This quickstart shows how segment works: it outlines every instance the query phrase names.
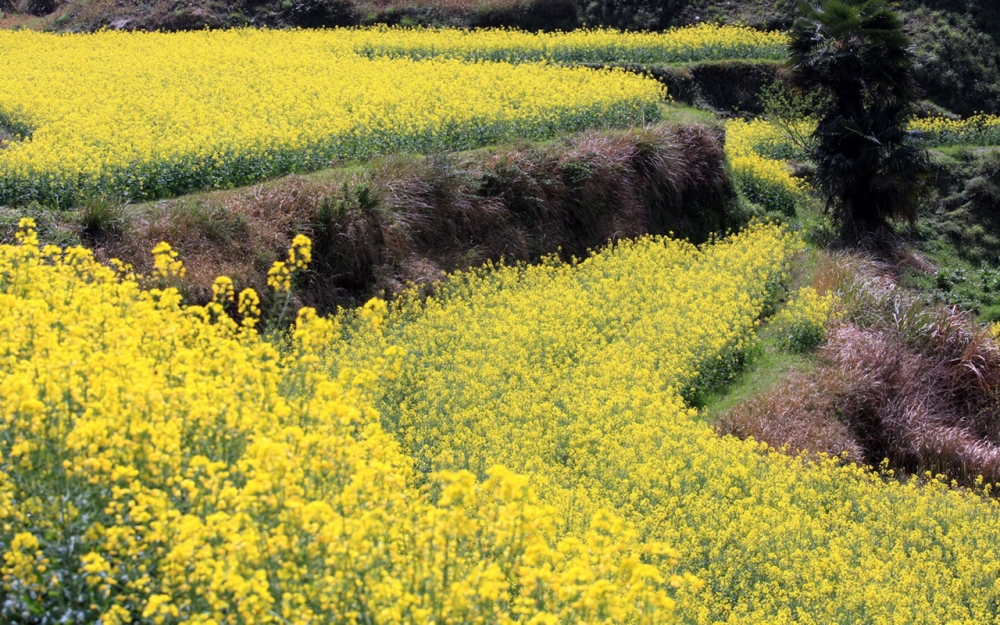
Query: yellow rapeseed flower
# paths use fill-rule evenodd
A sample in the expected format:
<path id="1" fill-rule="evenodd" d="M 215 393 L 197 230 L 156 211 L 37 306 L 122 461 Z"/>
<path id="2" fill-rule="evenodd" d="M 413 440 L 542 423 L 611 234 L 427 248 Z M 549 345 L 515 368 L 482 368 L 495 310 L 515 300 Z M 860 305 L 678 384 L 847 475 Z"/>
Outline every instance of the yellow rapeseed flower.
<path id="1" fill-rule="evenodd" d="M 41 612 L 54 621 L 122 623 L 374 623 L 473 622 L 512 623 L 549 613 L 562 622 L 664 622 L 676 591 L 653 571 L 633 565 L 651 554 L 619 518 L 570 525 L 555 508 L 540 503 L 530 478 L 495 466 L 480 479 L 468 471 L 425 475 L 384 429 L 366 397 L 385 381 L 399 377 L 405 350 L 386 347 L 369 364 L 332 375 L 324 372 L 318 353 L 340 336 L 337 324 L 303 308 L 288 342 L 280 350 L 251 331 L 240 331 L 216 300 L 207 307 L 185 306 L 174 290 L 144 290 L 135 279 L 96 262 L 88 251 L 75 247 L 42 254 L 24 222 L 19 244 L 0 246 L 0 622 L 20 622 Z M 237 307 L 245 322 L 259 316 L 259 298 L 248 289 L 240 294 Z M 293 261 L 305 266 L 308 240 L 296 239 Z M 216 299 L 229 301 L 231 281 L 216 281 Z M 156 247 L 166 266 L 176 261 L 165 243 Z M 385 315 L 385 302 L 369 308 Z"/>
<path id="2" fill-rule="evenodd" d="M 368 30 L 241 30 L 176 33 L 101 32 L 79 36 L 0 30 L 0 114 L 30 134 L 0 150 L 0 203 L 33 200 L 69 205 L 90 192 L 136 199 L 173 195 L 200 188 L 227 187 L 286 173 L 322 167 L 344 159 L 360 159 L 383 153 L 464 149 L 516 139 L 535 139 L 594 126 L 625 126 L 656 120 L 665 89 L 655 80 L 621 71 L 560 67 L 541 58 L 526 63 L 470 62 L 456 58 L 417 60 L 367 53 L 369 47 L 403 36 L 404 31 Z M 456 31 L 411 31 L 429 42 L 451 39 Z"/>

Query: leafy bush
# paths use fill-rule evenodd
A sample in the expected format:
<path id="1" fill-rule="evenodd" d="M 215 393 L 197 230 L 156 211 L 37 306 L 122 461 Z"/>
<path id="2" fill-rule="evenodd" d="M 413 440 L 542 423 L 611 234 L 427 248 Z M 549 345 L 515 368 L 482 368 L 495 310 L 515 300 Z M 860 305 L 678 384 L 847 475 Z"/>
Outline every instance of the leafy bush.
<path id="1" fill-rule="evenodd" d="M 901 0 L 900 5 L 906 11 L 925 9 L 925 10 L 946 12 L 964 18 L 970 19 L 975 27 L 989 35 L 995 40 L 1000 41 L 1000 5 L 993 0 Z"/>
<path id="2" fill-rule="evenodd" d="M 931 259 L 935 266 L 931 271 L 906 270 L 903 277 L 908 285 L 923 290 L 939 302 L 959 305 L 964 309 L 978 313 L 988 320 L 1000 318 L 1000 214 L 1000 153 L 989 151 L 982 153 L 972 149 L 955 151 L 953 157 L 940 156 L 935 162 L 935 194 L 928 203 L 928 208 L 907 235 L 911 243 Z"/>
<path id="3" fill-rule="evenodd" d="M 360 19 L 351 0 L 295 0 L 291 2 L 283 2 L 277 7 L 279 18 L 291 25 L 307 28 L 343 26 L 355 25 Z"/>

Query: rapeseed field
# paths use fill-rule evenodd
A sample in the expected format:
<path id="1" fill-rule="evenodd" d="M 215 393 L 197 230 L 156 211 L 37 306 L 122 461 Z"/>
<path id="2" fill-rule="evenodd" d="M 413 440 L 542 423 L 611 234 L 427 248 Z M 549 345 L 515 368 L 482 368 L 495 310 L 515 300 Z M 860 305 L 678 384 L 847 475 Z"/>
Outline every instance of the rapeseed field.
<path id="1" fill-rule="evenodd" d="M 754 345 L 756 321 L 799 242 L 781 227 L 759 226 L 699 249 L 681 242 L 655 238 L 621 244 L 579 263 L 493 269 L 455 275 L 426 303 L 413 298 L 387 307 L 377 303 L 335 319 L 318 354 L 333 374 L 369 361 L 391 346 L 403 350 L 399 376 L 376 387 L 370 396 L 385 428 L 396 436 L 425 476 L 441 470 L 468 470 L 481 477 L 496 462 L 527 476 L 538 486 L 539 500 L 554 507 L 573 525 L 586 522 L 594 510 L 613 509 L 645 540 L 666 541 L 681 552 L 680 569 L 706 583 L 701 589 L 687 587 L 678 593 L 678 615 L 684 623 L 996 623 L 996 602 L 1000 597 L 1000 524 L 996 502 L 937 483 L 901 482 L 832 460 L 814 463 L 784 455 L 752 441 L 718 437 L 692 407 L 702 389 L 726 377 Z M 784 323 L 811 325 L 814 306 L 799 306 L 808 316 Z"/>
<path id="2" fill-rule="evenodd" d="M 656 120 L 665 89 L 650 79 L 618 71 L 560 67 L 545 63 L 471 63 L 454 59 L 416 60 L 358 55 L 350 48 L 351 31 L 274 31 L 240 30 L 170 34 L 102 32 L 90 35 L 57 35 L 29 32 L 0 32 L 0 119 L 23 137 L 0 151 L 0 203 L 38 201 L 65 206 L 95 194 L 135 200 L 169 196 L 197 189 L 233 186 L 289 172 L 313 169 L 344 159 L 360 159 L 384 153 L 456 150 L 516 139 L 538 139 L 588 127 L 629 126 Z"/>
<path id="3" fill-rule="evenodd" d="M 393 28 L 347 31 L 352 49 L 368 56 L 388 55 L 415 58 L 457 58 L 466 60 L 520 62 L 545 60 L 560 63 L 612 63 L 659 64 L 738 59 L 780 60 L 786 57 L 787 38 L 783 33 L 760 31 L 745 27 L 702 24 L 695 26 L 675 29 L 664 32 L 623 32 L 612 30 L 580 30 L 551 33 L 531 33 L 499 29 L 474 31 L 454 30 L 420 30 Z"/>
<path id="4" fill-rule="evenodd" d="M 39 246 L 30 220 L 24 220 L 15 245 L 0 246 L 0 402 L 0 540 L 5 546 L 0 572 L 3 617 L 9 622 L 38 622 L 42 615 L 81 622 L 223 623 L 348 622 L 667 622 L 814 623 L 845 622 L 994 623 L 1000 569 L 993 554 L 1000 542 L 997 503 L 936 483 L 899 482 L 833 461 L 807 463 L 752 442 L 716 436 L 692 407 L 704 389 L 729 376 L 753 347 L 757 322 L 801 243 L 782 227 L 762 225 L 701 247 L 661 237 L 621 243 L 582 261 L 484 269 L 453 275 L 430 300 L 413 295 L 325 318 L 303 308 L 288 339 L 274 344 L 258 336 L 259 297 L 221 277 L 207 306 L 186 306 L 170 283 L 184 271 L 182 259 L 166 244 L 157 246 L 154 273 L 141 279 L 120 263 L 103 266 L 85 249 Z M 308 239 L 300 236 L 272 272 L 271 287 L 281 294 L 312 257 Z"/>
<path id="5" fill-rule="evenodd" d="M 788 162 L 790 158 L 803 156 L 797 153 L 796 147 L 781 131 L 776 125 L 763 119 L 746 120 L 735 118 L 726 121 L 726 152 L 732 171 L 734 183 L 749 200 L 767 208 L 790 215 L 794 215 L 796 205 L 804 200 L 808 191 L 808 184 L 801 179 L 793 177 Z M 803 134 L 809 135 L 808 122 L 802 122 Z"/>
<path id="6" fill-rule="evenodd" d="M 464 469 L 422 473 L 383 426 L 368 397 L 401 374 L 405 353 L 389 347 L 364 366 L 328 374 L 317 366 L 331 324 L 304 308 L 284 350 L 257 335 L 257 294 L 245 291 L 237 295 L 227 278 L 218 280 L 215 300 L 206 306 L 185 306 L 170 283 L 185 267 L 168 244 L 157 246 L 156 270 L 143 289 L 126 266 L 101 266 L 86 249 L 39 246 L 30 220 L 24 220 L 17 245 L 0 245 L 0 472 L 0 620 L 7 623 L 189 623 L 664 622 L 674 608 L 676 587 L 698 588 L 700 581 L 676 572 L 679 554 L 668 545 L 642 537 L 613 510 L 591 508 L 588 520 L 570 524 L 557 509 L 539 501 L 535 481 L 496 464 L 480 478 Z M 309 239 L 301 238 L 280 267 L 302 269 L 310 257 Z"/>
<path id="7" fill-rule="evenodd" d="M 517 139 L 538 139 L 588 127 L 627 126 L 656 121 L 665 89 L 650 79 L 617 71 L 597 71 L 558 65 L 580 63 L 662 63 L 740 58 L 783 58 L 785 36 L 746 28 L 703 25 L 661 33 L 624 33 L 600 30 L 537 34 L 506 30 L 463 31 L 388 28 L 299 31 L 243 30 L 170 34 L 102 32 L 88 35 L 58 35 L 21 31 L 0 31 L 0 124 L 19 137 L 0 151 L 0 203 L 39 201 L 65 207 L 97 194 L 141 201 L 200 189 L 229 187 L 295 171 L 315 169 L 335 162 L 395 152 L 457 150 Z"/>

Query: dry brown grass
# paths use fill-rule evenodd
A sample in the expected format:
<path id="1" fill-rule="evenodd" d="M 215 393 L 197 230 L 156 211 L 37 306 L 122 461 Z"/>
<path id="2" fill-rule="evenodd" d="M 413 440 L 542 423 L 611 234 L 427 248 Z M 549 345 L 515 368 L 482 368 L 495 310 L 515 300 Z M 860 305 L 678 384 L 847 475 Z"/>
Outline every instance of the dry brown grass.
<path id="1" fill-rule="evenodd" d="M 833 398 L 843 392 L 843 380 L 836 376 L 811 376 L 798 372 L 791 372 L 778 385 L 739 404 L 715 421 L 713 425 L 721 435 L 732 434 L 741 438 L 752 438 L 793 454 L 824 454 L 843 457 L 849 461 L 863 463 L 866 459 L 865 449 L 859 444 L 850 428 L 838 419 L 830 417 L 835 413 Z"/>
<path id="2" fill-rule="evenodd" d="M 408 283 L 430 284 L 446 272 L 480 265 L 487 261 L 529 261 L 558 250 L 566 257 L 587 255 L 588 250 L 618 238 L 668 230 L 695 239 L 739 225 L 739 218 L 730 213 L 732 194 L 725 175 L 720 141 L 715 131 L 704 126 L 659 126 L 628 131 L 582 133 L 542 147 L 531 144 L 456 156 L 390 158 L 359 173 L 324 178 L 295 176 L 247 188 L 158 203 L 132 215 L 119 234 L 99 234 L 91 242 L 102 258 L 118 257 L 134 264 L 140 271 L 149 269 L 149 249 L 162 239 L 176 247 L 189 268 L 185 288 L 195 301 L 208 298 L 216 275 L 230 275 L 239 287 L 253 287 L 263 292 L 267 268 L 284 253 L 293 235 L 302 232 L 314 238 L 314 262 L 305 282 L 297 288 L 302 303 L 326 310 L 403 290 Z"/>
<path id="3" fill-rule="evenodd" d="M 48 24 L 48 20 L 45 18 L 22 13 L 16 13 L 8 9 L 0 9 L 0 29 L 7 29 L 11 30 L 22 29 L 31 29 L 40 30 Z"/>
<path id="4" fill-rule="evenodd" d="M 197 302 L 210 298 L 212 281 L 219 275 L 229 275 L 239 284 L 259 287 L 263 285 L 259 277 L 289 244 L 286 230 L 293 214 L 282 200 L 275 201 L 273 190 L 260 186 L 249 193 L 249 197 L 214 194 L 193 202 L 165 202 L 128 216 L 128 223 L 121 235 L 101 236 L 89 242 L 101 260 L 117 257 L 133 264 L 137 271 L 147 274 L 152 268 L 152 258 L 149 252 L 158 241 L 168 241 L 183 253 L 188 275 L 184 283 L 186 294 Z M 300 183 L 291 178 L 287 183 L 292 189 Z M 256 203 L 247 200 L 257 197 Z"/>
<path id="5" fill-rule="evenodd" d="M 818 355 L 818 368 L 810 375 L 794 374 L 777 387 L 738 405 L 716 423 L 720 432 L 759 439 L 779 448 L 786 446 L 791 450 L 843 454 L 850 460 L 877 464 L 887 458 L 893 467 L 910 473 L 939 472 L 968 485 L 981 475 L 989 482 L 1000 482 L 1000 347 L 987 330 L 956 308 L 930 306 L 897 286 L 885 266 L 864 259 L 844 257 L 819 271 L 820 283 L 843 296 L 846 303 L 844 320 L 832 329 Z"/>
<path id="6" fill-rule="evenodd" d="M 1000 387 L 1000 349 L 986 331 L 975 326 L 966 316 L 951 309 L 940 309 L 920 327 L 862 329 L 849 323 L 834 331 L 821 356 L 830 363 L 827 368 L 851 382 L 836 398 L 835 411 L 853 430 L 857 439 L 868 452 L 868 461 L 875 462 L 888 457 L 893 465 L 911 472 L 933 471 L 966 482 L 981 474 L 990 482 L 1000 481 L 1000 451 L 998 433 L 1000 414 L 996 393 Z"/>

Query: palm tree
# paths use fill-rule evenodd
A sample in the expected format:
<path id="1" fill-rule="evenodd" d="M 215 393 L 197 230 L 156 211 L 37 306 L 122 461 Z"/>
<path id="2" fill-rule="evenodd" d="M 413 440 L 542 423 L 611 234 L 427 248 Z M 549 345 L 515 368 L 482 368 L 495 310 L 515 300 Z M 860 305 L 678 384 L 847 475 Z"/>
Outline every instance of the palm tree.
<path id="1" fill-rule="evenodd" d="M 907 128 L 917 94 L 911 71 L 911 51 L 898 14 L 891 10 L 885 0 L 819 0 L 800 3 L 800 16 L 794 23 L 789 48 L 793 80 L 800 88 L 826 95 L 814 136 L 816 140 L 813 157 L 817 171 L 817 182 L 844 236 L 856 242 L 879 240 L 891 230 L 890 218 L 913 218 L 927 169 L 926 154 L 911 141 Z"/>

